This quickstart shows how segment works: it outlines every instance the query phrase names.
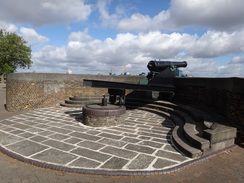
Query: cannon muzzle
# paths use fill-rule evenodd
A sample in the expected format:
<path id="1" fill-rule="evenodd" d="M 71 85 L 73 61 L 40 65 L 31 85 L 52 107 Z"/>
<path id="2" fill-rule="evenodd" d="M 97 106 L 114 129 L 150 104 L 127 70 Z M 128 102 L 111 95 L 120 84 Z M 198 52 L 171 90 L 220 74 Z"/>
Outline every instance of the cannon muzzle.
<path id="1" fill-rule="evenodd" d="M 169 67 L 185 67 L 187 66 L 187 62 L 185 61 L 180 62 L 164 61 L 149 61 L 149 62 L 147 66 L 147 67 L 150 71 L 159 72 L 160 72 Z"/>

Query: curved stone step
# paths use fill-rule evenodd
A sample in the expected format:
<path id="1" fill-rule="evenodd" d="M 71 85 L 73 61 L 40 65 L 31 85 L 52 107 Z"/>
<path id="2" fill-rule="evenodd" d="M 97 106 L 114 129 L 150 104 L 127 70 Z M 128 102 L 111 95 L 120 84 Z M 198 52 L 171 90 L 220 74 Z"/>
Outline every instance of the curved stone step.
<path id="1" fill-rule="evenodd" d="M 101 101 L 103 97 L 99 96 L 76 96 L 72 97 L 69 97 L 70 100 L 75 101 L 83 101 L 96 100 L 100 100 Z"/>
<path id="2" fill-rule="evenodd" d="M 64 103 L 60 103 L 60 106 L 65 107 L 78 108 L 84 107 L 83 106 L 83 104 L 70 104 Z"/>
<path id="3" fill-rule="evenodd" d="M 177 149 L 184 154 L 189 157 L 192 158 L 200 157 L 202 155 L 202 151 L 198 149 L 191 146 L 192 145 L 188 143 L 184 136 L 183 128 L 182 127 L 185 123 L 181 116 L 179 115 L 176 116 L 177 113 L 174 112 L 169 109 L 163 110 L 162 106 L 157 106 L 161 109 L 160 111 L 159 108 L 154 109 L 153 110 L 152 105 L 148 104 L 143 106 L 139 106 L 139 105 L 140 104 L 131 102 L 130 104 L 130 108 L 132 106 L 135 108 L 148 111 L 153 112 L 157 114 L 161 115 L 169 119 L 175 124 L 175 128 L 173 130 L 172 135 L 172 139 Z"/>
<path id="4" fill-rule="evenodd" d="M 77 100 L 78 101 L 74 100 L 65 100 L 65 103 L 70 104 L 78 104 L 82 105 L 92 103 L 101 103 L 101 101 L 99 100 L 87 100 L 83 101 Z"/>

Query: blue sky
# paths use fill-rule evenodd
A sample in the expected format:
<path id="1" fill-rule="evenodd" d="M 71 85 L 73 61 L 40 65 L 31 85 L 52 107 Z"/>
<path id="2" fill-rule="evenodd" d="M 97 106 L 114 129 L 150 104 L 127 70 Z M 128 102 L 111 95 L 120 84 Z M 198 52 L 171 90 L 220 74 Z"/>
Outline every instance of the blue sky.
<path id="1" fill-rule="evenodd" d="M 74 74 L 95 74 L 99 73 L 106 74 L 114 67 L 114 71 L 117 75 L 123 72 L 123 64 L 129 73 L 136 74 L 148 71 L 146 67 L 149 60 L 157 60 L 188 61 L 188 67 L 182 70 L 186 74 L 198 77 L 244 77 L 244 0 L 206 0 L 202 1 L 196 0 L 64 0 L 0 0 L 0 29 L 4 29 L 10 32 L 15 32 L 24 38 L 32 48 L 32 56 L 33 64 L 30 69 L 18 69 L 18 72 L 31 72 L 64 73 L 70 68 Z"/>

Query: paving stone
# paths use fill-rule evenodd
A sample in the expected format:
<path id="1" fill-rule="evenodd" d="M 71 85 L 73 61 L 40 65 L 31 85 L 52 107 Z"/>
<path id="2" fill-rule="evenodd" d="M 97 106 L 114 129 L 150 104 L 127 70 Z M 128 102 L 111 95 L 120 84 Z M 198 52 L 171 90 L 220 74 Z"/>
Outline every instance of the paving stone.
<path id="1" fill-rule="evenodd" d="M 67 135 L 65 135 L 57 133 L 56 134 L 50 135 L 47 137 L 57 140 L 63 140 L 69 138 L 69 136 Z"/>
<path id="2" fill-rule="evenodd" d="M 167 144 L 164 148 L 166 150 L 174 152 L 178 152 L 177 151 L 172 145 Z"/>
<path id="3" fill-rule="evenodd" d="M 137 143 L 141 141 L 135 138 L 125 137 L 121 140 L 123 141 L 133 143 Z"/>
<path id="4" fill-rule="evenodd" d="M 107 147 L 106 147 L 100 150 L 100 151 L 114 155 L 116 155 L 116 156 L 128 159 L 130 159 L 134 158 L 137 154 L 137 153 L 127 150 L 113 147 L 109 146 Z"/>
<path id="5" fill-rule="evenodd" d="M 73 166 L 77 167 L 81 168 L 79 167 L 90 168 L 94 168 L 98 167 L 101 163 L 99 163 L 95 161 L 90 160 L 85 158 L 80 158 L 76 160 L 69 164 L 69 166 Z"/>
<path id="6" fill-rule="evenodd" d="M 93 135 L 97 135 L 101 132 L 94 130 L 90 130 L 85 132 L 88 134 Z"/>
<path id="7" fill-rule="evenodd" d="M 13 125 L 12 126 L 12 127 L 17 128 L 24 130 L 30 128 L 31 128 L 31 126 L 18 123 L 17 123 Z"/>
<path id="8" fill-rule="evenodd" d="M 45 131 L 39 128 L 29 128 L 25 130 L 32 133 L 39 133 Z"/>
<path id="9" fill-rule="evenodd" d="M 48 138 L 46 138 L 42 136 L 33 136 L 35 137 L 31 137 L 30 140 L 37 142 L 41 142 L 47 139 Z"/>
<path id="10" fill-rule="evenodd" d="M 166 135 L 162 135 L 151 133 L 139 131 L 137 134 L 150 137 L 161 138 L 166 138 Z"/>
<path id="11" fill-rule="evenodd" d="M 13 130 L 15 131 L 10 131 L 11 134 L 16 134 L 14 135 L 20 134 L 26 132 L 22 130 Z"/>
<path id="12" fill-rule="evenodd" d="M 150 140 L 152 138 L 148 136 L 139 136 L 138 138 L 142 140 Z"/>
<path id="13" fill-rule="evenodd" d="M 165 144 L 169 143 L 170 139 L 168 138 L 164 139 L 152 138 L 151 141 L 155 142 L 164 143 Z"/>
<path id="14" fill-rule="evenodd" d="M 72 132 L 74 133 L 70 133 L 69 135 L 75 137 L 88 140 L 92 141 L 96 141 L 102 138 L 96 136 L 90 135 L 84 133 L 76 132 Z"/>
<path id="15" fill-rule="evenodd" d="M 125 165 L 128 163 L 128 160 L 122 159 L 123 158 L 114 157 L 110 159 L 102 166 L 101 167 L 101 168 L 110 169 L 114 169 L 112 170 L 117 169 L 122 169 L 124 166 Z"/>
<path id="16" fill-rule="evenodd" d="M 121 136 L 116 135 L 112 134 L 106 133 L 103 133 L 99 134 L 99 136 L 108 138 L 120 140 L 119 139 L 123 138 L 123 136 Z"/>
<path id="17" fill-rule="evenodd" d="M 0 121 L 0 123 L 6 125 L 10 125 L 15 124 L 15 122 L 8 120 L 4 120 Z"/>
<path id="18" fill-rule="evenodd" d="M 103 144 L 114 146 L 118 147 L 122 147 L 126 145 L 126 143 L 121 141 L 110 139 L 104 138 L 98 141 L 99 142 Z"/>
<path id="19" fill-rule="evenodd" d="M 161 148 L 164 144 L 162 143 L 158 143 L 150 141 L 143 141 L 138 144 L 143 145 L 150 146 L 156 148 Z"/>
<path id="20" fill-rule="evenodd" d="M 52 131 L 57 132 L 63 134 L 67 134 L 71 132 L 71 130 L 64 129 L 55 127 L 48 128 L 49 131 Z"/>
<path id="21" fill-rule="evenodd" d="M 24 138 L 27 138 L 35 136 L 35 134 L 27 132 L 25 132 L 23 133 L 17 135 Z"/>
<path id="22" fill-rule="evenodd" d="M 35 125 L 35 127 L 45 129 L 49 128 L 50 126 L 43 124 L 37 124 L 39 125 Z"/>
<path id="23" fill-rule="evenodd" d="M 3 145 L 13 144 L 13 143 L 23 140 L 23 138 L 8 134 L 4 132 L 1 132 L 0 135 L 0 144 Z"/>
<path id="24" fill-rule="evenodd" d="M 155 150 L 155 149 L 149 147 L 136 145 L 132 144 L 128 144 L 125 148 L 126 149 L 135 151 L 148 154 L 152 154 Z"/>
<path id="25" fill-rule="evenodd" d="M 18 153 L 19 154 L 26 156 L 29 156 L 36 153 L 44 150 L 48 148 L 49 147 L 33 142 L 28 140 L 24 140 L 24 141 L 17 142 L 13 144 L 6 146 L 6 148 Z"/>
<path id="26" fill-rule="evenodd" d="M 177 163 L 167 160 L 163 159 L 158 159 L 154 164 L 153 166 L 154 168 L 163 169 L 163 168 L 177 164 Z"/>
<path id="27" fill-rule="evenodd" d="M 123 133 L 123 136 L 131 137 L 135 138 L 139 136 L 134 134 L 128 133 Z"/>
<path id="28" fill-rule="evenodd" d="M 78 157 L 74 155 L 69 153 L 65 153 L 65 152 L 54 149 L 49 149 L 32 156 L 31 158 L 39 160 L 48 162 L 55 163 L 59 164 L 64 165 L 68 163 L 77 158 Z"/>
<path id="29" fill-rule="evenodd" d="M 25 121 L 24 124 L 32 126 L 35 126 L 39 124 L 40 123 L 29 121 Z"/>
<path id="30" fill-rule="evenodd" d="M 48 136 L 54 134 L 54 132 L 46 130 L 43 131 L 38 133 L 40 135 L 44 136 Z"/>
<path id="31" fill-rule="evenodd" d="M 82 142 L 82 140 L 78 138 L 69 137 L 71 138 L 64 140 L 64 142 L 72 144 L 76 144 L 77 143 Z"/>
<path id="32" fill-rule="evenodd" d="M 48 140 L 41 143 L 43 143 L 43 144 L 56 148 L 61 150 L 68 151 L 75 148 L 76 146 L 71 145 L 66 143 L 54 140 Z"/>
<path id="33" fill-rule="evenodd" d="M 156 154 L 154 155 L 161 157 L 174 160 L 179 161 L 184 161 L 188 159 L 190 159 L 180 154 L 172 153 L 167 151 L 159 150 L 158 150 Z"/>
<path id="34" fill-rule="evenodd" d="M 106 154 L 90 150 L 83 148 L 78 148 L 73 150 L 70 152 L 84 157 L 85 157 L 95 160 L 96 160 L 100 162 L 104 162 L 110 158 L 112 156 L 110 156 Z"/>
<path id="35" fill-rule="evenodd" d="M 123 132 L 118 131 L 110 129 L 104 129 L 101 131 L 106 132 L 113 134 L 121 135 Z"/>
<path id="36" fill-rule="evenodd" d="M 100 148 L 104 147 L 104 145 L 90 141 L 83 141 L 79 143 L 76 145 L 83 147 L 84 147 L 95 150 L 102 149 Z"/>
<path id="37" fill-rule="evenodd" d="M 114 130 L 123 132 L 132 133 L 132 134 L 136 132 L 135 130 L 131 130 L 120 127 L 114 127 L 110 129 L 114 129 Z"/>
<path id="38" fill-rule="evenodd" d="M 129 169 L 146 169 L 151 163 L 155 158 L 155 157 L 142 154 L 138 155 L 127 167 Z"/>

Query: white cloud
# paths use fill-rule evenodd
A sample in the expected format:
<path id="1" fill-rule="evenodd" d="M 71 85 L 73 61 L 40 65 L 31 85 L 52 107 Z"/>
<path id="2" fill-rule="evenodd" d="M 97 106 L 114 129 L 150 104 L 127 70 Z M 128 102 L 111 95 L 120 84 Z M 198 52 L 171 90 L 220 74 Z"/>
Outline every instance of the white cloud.
<path id="1" fill-rule="evenodd" d="M 2 21 L 0 21 L 0 29 L 3 29 L 7 31 L 8 32 L 16 32 L 18 29 L 18 27 L 13 24 Z"/>
<path id="2" fill-rule="evenodd" d="M 125 11 L 124 7 L 126 3 L 124 1 L 122 6 L 119 5 L 114 8 L 114 12 L 112 13 L 109 12 L 109 5 L 111 4 L 112 0 L 99 0 L 97 2 L 96 9 L 97 7 L 99 14 L 100 12 L 100 19 L 102 23 L 103 26 L 114 27 L 116 27 L 120 19 L 125 15 Z"/>
<path id="3" fill-rule="evenodd" d="M 136 74 L 149 71 L 146 67 L 148 62 L 156 59 L 178 61 L 186 60 L 188 63 L 188 67 L 184 69 L 185 73 L 195 76 L 206 76 L 210 77 L 231 76 L 243 76 L 244 72 L 244 68 L 242 67 L 231 66 L 231 64 L 223 65 L 218 64 L 212 59 L 206 59 L 209 55 L 208 50 L 215 48 L 201 43 L 206 39 L 205 36 L 199 38 L 195 35 L 175 33 L 169 34 L 163 34 L 159 32 L 153 32 L 135 35 L 130 33 L 122 34 L 118 34 L 115 39 L 108 38 L 105 40 L 98 40 L 90 37 L 87 30 L 83 32 L 74 32 L 70 34 L 68 44 L 64 47 L 45 46 L 40 52 L 33 53 L 34 68 L 38 72 L 38 68 L 45 68 L 48 70 L 42 69 L 41 72 L 47 72 L 50 68 L 50 64 L 59 71 L 65 73 L 68 69 L 72 69 L 74 73 L 94 73 L 92 74 L 102 73 L 107 74 L 114 65 L 117 70 L 114 71 L 118 74 L 122 72 L 122 65 L 125 65 L 128 72 Z M 232 45 L 228 45 L 228 49 L 234 47 L 233 51 L 237 50 L 235 41 L 236 37 L 227 33 L 218 37 L 212 32 L 210 37 L 214 45 L 221 42 L 224 37 L 228 37 L 228 41 Z M 230 53 L 225 45 L 221 47 L 216 48 L 222 55 L 226 50 Z M 201 58 L 195 58 L 197 54 L 202 55 Z M 198 49 L 207 51 L 197 52 Z M 38 67 L 37 67 L 34 60 L 37 60 Z M 88 35 L 89 39 L 84 40 Z"/>
<path id="4" fill-rule="evenodd" d="M 196 57 L 200 57 L 204 58 L 209 57 L 215 57 L 223 55 L 231 54 L 235 53 L 236 54 L 243 53 L 244 43 L 244 29 L 240 31 L 236 31 L 232 33 L 213 31 L 209 31 L 205 33 L 202 37 L 200 37 L 189 51 L 189 55 L 190 54 Z"/>
<path id="5" fill-rule="evenodd" d="M 17 22 L 15 21 L 26 23 L 30 23 L 36 26 L 41 26 L 47 24 L 53 24 L 66 23 L 83 21 L 87 19 L 91 12 L 91 5 L 87 5 L 81 0 L 67 0 L 63 1 L 57 0 L 17 0 L 19 1 L 13 0 L 1 0 L 0 13 L 0 19 L 8 21 L 12 21 Z"/>
<path id="6" fill-rule="evenodd" d="M 244 64 L 244 56 L 236 56 L 231 60 L 230 64 Z"/>
<path id="7" fill-rule="evenodd" d="M 82 32 L 72 32 L 69 36 L 69 41 L 80 41 L 78 42 L 89 40 L 93 38 L 88 34 L 88 29 L 86 29 Z"/>
<path id="8" fill-rule="evenodd" d="M 38 34 L 34 29 L 22 27 L 20 29 L 20 32 L 24 39 L 27 41 L 29 45 L 32 45 L 38 43 L 44 43 L 50 40 L 48 38 Z"/>
<path id="9" fill-rule="evenodd" d="M 153 17 L 149 17 L 148 15 L 143 15 L 138 13 L 134 14 L 129 18 L 122 19 L 118 24 L 118 29 L 125 31 L 132 31 L 145 32 L 159 30 L 175 30 L 193 26 L 198 27 L 203 27 L 221 31 L 232 31 L 238 28 L 244 28 L 244 13 L 243 9 L 244 5 L 244 0 L 205 0 L 201 1 L 197 0 L 171 0 L 170 8 L 166 11 L 162 11 L 157 15 Z"/>

